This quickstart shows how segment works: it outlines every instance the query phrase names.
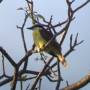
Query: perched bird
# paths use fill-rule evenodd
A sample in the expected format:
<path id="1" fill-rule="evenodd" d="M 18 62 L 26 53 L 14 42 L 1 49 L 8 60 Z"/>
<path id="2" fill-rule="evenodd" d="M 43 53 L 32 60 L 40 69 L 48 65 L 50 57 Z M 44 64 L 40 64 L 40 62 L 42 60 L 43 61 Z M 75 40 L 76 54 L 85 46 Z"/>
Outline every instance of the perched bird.
<path id="1" fill-rule="evenodd" d="M 66 59 L 65 61 L 65 58 L 61 52 L 60 46 L 58 42 L 54 39 L 55 40 L 52 40 L 52 42 L 46 46 L 46 45 L 49 41 L 50 40 L 51 40 L 53 36 L 53 33 L 51 31 L 44 28 L 43 25 L 38 25 L 36 21 L 36 17 L 38 21 L 39 17 L 40 18 L 44 20 L 44 17 L 41 15 L 36 15 L 38 16 L 34 15 L 33 10 L 31 10 L 31 14 L 30 17 L 32 20 L 33 27 L 31 28 L 32 27 L 26 29 L 32 29 L 33 31 L 33 38 L 35 46 L 35 49 L 39 52 L 43 51 L 57 58 L 57 60 L 59 60 L 65 68 L 66 67 L 68 66 Z"/>
<path id="2" fill-rule="evenodd" d="M 33 28 L 33 38 L 37 51 L 40 52 L 40 50 L 45 52 L 55 57 L 61 62 L 64 67 L 67 67 L 67 63 L 64 56 L 62 55 L 60 47 L 57 41 L 55 40 L 54 40 L 49 44 L 48 45 L 45 49 L 45 45 L 48 43 L 49 39 L 50 41 L 51 39 L 53 36 L 53 35 L 50 30 L 47 30 L 43 28 L 40 26 L 41 27 L 37 26 L 39 27 L 33 27 L 32 30 Z M 27 29 L 31 29 L 31 28 L 27 28 Z"/>

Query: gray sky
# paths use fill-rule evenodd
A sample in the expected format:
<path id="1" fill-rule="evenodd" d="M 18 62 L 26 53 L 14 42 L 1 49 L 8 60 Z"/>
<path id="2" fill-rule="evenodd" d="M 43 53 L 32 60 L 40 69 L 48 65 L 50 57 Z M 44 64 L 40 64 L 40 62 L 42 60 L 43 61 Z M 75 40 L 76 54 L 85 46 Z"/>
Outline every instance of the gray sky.
<path id="1" fill-rule="evenodd" d="M 65 41 L 63 48 L 64 48 L 63 51 L 64 53 L 69 47 L 69 36 L 72 32 L 73 35 L 76 35 L 77 32 L 79 32 L 79 40 L 85 40 L 84 43 L 77 47 L 76 46 L 76 51 L 71 54 L 67 58 L 68 61 L 70 65 L 69 69 L 65 70 L 62 66 L 62 69 L 61 69 L 63 77 L 71 83 L 76 81 L 78 80 L 90 72 L 90 52 L 89 48 L 90 44 L 90 32 L 89 34 L 90 26 L 90 4 L 89 4 L 75 14 L 76 19 L 73 21 L 69 29 L 69 34 L 68 32 L 67 38 Z M 25 14 L 21 11 L 17 11 L 16 9 L 20 7 L 25 7 L 25 3 L 24 0 L 17 0 L 19 1 L 13 0 L 4 0 L 0 5 L 0 46 L 1 46 L 6 49 L 9 54 L 16 60 L 16 63 L 24 54 L 24 52 L 22 43 L 21 39 L 20 30 L 16 28 L 16 25 L 21 25 L 23 21 L 24 15 Z M 45 16 L 48 21 L 51 15 L 53 15 L 54 22 L 56 23 L 60 21 L 61 21 L 66 18 L 67 10 L 65 2 L 65 0 L 45 0 L 34 0 L 35 2 L 35 10 Z M 25 34 L 27 43 L 28 44 L 28 48 L 31 48 L 32 44 L 31 42 L 33 42 L 32 37 L 32 32 L 27 30 L 26 30 Z M 39 61 L 36 62 L 32 61 L 33 65 L 33 67 L 31 63 L 29 66 L 30 68 L 35 69 L 37 69 L 34 67 L 38 67 L 41 71 L 42 67 L 41 69 L 42 63 L 41 65 Z M 42 86 L 46 88 L 42 90 L 50 90 L 50 89 L 55 90 L 50 86 L 45 86 L 44 83 L 48 82 L 47 81 L 46 79 L 45 81 Z M 74 8 L 78 6 L 82 2 L 86 0 L 76 0 L 77 4 L 76 2 L 73 6 Z M 9 88 L 7 85 L 4 87 L 0 87 L 0 90 L 9 90 Z M 80 90 L 89 90 L 90 86 L 90 84 L 89 84 L 82 89 Z M 6 62 L 7 69 L 7 73 L 10 69 L 11 70 L 8 64 L 8 62 Z M 2 68 L 0 63 L 0 72 Z M 35 57 L 34 54 L 31 58 L 31 59 Z M 62 85 L 65 85 L 65 82 L 63 82 Z"/>

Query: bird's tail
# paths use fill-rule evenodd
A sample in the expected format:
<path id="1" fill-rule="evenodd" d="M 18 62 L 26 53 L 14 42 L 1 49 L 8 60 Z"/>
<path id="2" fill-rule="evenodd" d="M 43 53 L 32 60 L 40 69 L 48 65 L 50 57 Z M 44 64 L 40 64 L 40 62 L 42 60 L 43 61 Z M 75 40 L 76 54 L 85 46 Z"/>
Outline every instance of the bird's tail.
<path id="1" fill-rule="evenodd" d="M 64 56 L 62 54 L 58 54 L 60 55 L 57 55 L 57 58 L 66 69 L 68 66 L 68 65 L 67 61 L 66 61 Z"/>

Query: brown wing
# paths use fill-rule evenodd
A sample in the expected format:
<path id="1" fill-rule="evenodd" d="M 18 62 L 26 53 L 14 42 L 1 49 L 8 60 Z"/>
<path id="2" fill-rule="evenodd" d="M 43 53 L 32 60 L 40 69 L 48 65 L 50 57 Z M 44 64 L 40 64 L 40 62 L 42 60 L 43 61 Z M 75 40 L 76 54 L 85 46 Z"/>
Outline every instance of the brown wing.
<path id="1" fill-rule="evenodd" d="M 45 29 L 41 29 L 40 32 L 42 36 L 42 38 L 43 38 L 48 42 L 53 36 L 52 32 L 49 31 Z"/>
<path id="2" fill-rule="evenodd" d="M 51 31 L 45 30 L 41 30 L 40 32 L 42 36 L 42 38 L 44 38 L 47 42 L 53 37 L 53 33 Z M 51 45 L 57 49 L 59 49 L 60 48 L 59 43 L 55 40 L 54 39 L 51 43 Z"/>

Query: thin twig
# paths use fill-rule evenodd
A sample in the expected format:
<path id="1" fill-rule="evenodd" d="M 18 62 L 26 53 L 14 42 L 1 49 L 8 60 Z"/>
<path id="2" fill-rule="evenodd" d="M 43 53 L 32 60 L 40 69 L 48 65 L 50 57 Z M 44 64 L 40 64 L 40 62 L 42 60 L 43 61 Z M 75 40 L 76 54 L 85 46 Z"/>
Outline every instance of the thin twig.
<path id="1" fill-rule="evenodd" d="M 31 90 L 34 90 L 39 80 L 46 69 L 50 63 L 52 61 L 53 57 L 49 59 L 47 63 L 42 70 L 38 75 L 34 83 L 31 88 Z"/>
<path id="2" fill-rule="evenodd" d="M 3 75 L 5 75 L 5 65 L 4 60 L 5 62 L 4 57 L 4 55 L 2 53 L 2 61 L 3 71 Z"/>
<path id="3" fill-rule="evenodd" d="M 40 79 L 39 84 L 39 90 L 41 90 L 41 87 L 42 79 Z"/>
<path id="4" fill-rule="evenodd" d="M 57 67 L 58 71 L 57 69 L 58 75 L 58 79 L 56 87 L 56 90 L 59 90 L 60 84 L 62 80 L 61 75 L 60 68 L 60 64 L 58 60 L 57 65 Z"/>
<path id="5" fill-rule="evenodd" d="M 78 7 L 74 10 L 73 11 L 74 13 L 78 11 L 85 6 L 90 3 L 90 0 L 86 0 L 86 2 L 85 2 Z"/>

